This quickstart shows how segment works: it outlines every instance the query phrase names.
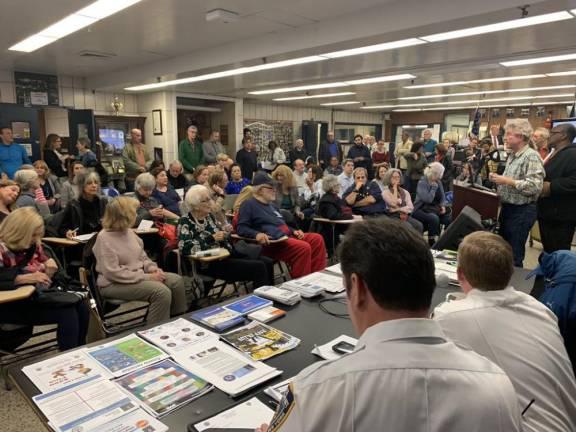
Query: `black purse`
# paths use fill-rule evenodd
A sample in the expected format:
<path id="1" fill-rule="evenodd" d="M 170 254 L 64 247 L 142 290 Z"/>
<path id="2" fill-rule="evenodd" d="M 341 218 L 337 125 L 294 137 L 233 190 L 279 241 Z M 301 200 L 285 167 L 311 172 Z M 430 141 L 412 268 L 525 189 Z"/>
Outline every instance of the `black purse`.
<path id="1" fill-rule="evenodd" d="M 0 291 L 8 291 L 17 289 L 19 287 L 15 284 L 15 280 L 18 275 L 19 271 L 27 265 L 31 259 L 35 251 L 35 247 L 32 247 L 27 251 L 23 261 L 19 264 L 13 267 L 4 267 L 0 268 Z"/>

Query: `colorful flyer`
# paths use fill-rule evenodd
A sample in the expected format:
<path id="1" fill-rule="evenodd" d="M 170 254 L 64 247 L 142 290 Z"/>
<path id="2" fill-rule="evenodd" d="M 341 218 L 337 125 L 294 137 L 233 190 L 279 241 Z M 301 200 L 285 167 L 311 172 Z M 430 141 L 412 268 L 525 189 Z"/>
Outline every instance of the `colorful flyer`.
<path id="1" fill-rule="evenodd" d="M 141 336 L 160 348 L 166 352 L 171 354 L 186 348 L 190 345 L 203 341 L 210 338 L 218 339 L 218 334 L 197 325 L 183 318 L 180 318 L 173 321 L 145 330 L 138 332 Z"/>
<path id="2" fill-rule="evenodd" d="M 140 368 L 155 363 L 168 357 L 166 353 L 135 335 L 133 334 L 87 350 L 88 355 L 115 377 L 121 376 Z"/>

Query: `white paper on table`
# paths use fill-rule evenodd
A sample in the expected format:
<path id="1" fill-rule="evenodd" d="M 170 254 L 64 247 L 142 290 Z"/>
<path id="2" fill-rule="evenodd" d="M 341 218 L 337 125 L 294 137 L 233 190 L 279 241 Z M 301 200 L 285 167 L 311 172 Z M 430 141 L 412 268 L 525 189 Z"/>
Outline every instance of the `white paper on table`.
<path id="1" fill-rule="evenodd" d="M 254 429 L 259 427 L 264 423 L 269 424 L 273 417 L 274 411 L 268 407 L 258 399 L 254 397 L 245 402 L 219 414 L 211 418 L 205 420 L 194 425 L 195 428 L 200 432 L 213 428 L 224 428 Z"/>
<path id="2" fill-rule="evenodd" d="M 100 425 L 96 428 L 83 430 L 83 432 L 163 432 L 168 431 L 168 427 L 142 409 L 139 408 L 125 415 L 103 425 Z"/>
<path id="3" fill-rule="evenodd" d="M 178 188 L 180 189 L 175 189 L 176 192 L 182 200 L 184 197 L 184 188 Z"/>
<path id="4" fill-rule="evenodd" d="M 312 286 L 315 287 L 320 288 L 327 292 L 332 293 L 336 293 L 344 291 L 344 289 L 342 277 L 321 272 L 316 272 L 295 280 L 293 280 L 288 282 L 288 284 L 297 284 L 304 287 Z"/>
<path id="5" fill-rule="evenodd" d="M 98 232 L 93 232 L 93 233 L 78 235 L 73 237 L 73 240 L 77 241 L 82 243 L 87 242 L 93 237 L 98 234 L 96 233 Z"/>
<path id="6" fill-rule="evenodd" d="M 353 345 L 357 345 L 358 340 L 352 337 L 346 335 L 342 335 L 325 344 L 320 346 L 316 346 L 312 349 L 311 353 L 317 355 L 322 358 L 326 360 L 334 360 L 340 358 L 345 354 L 340 354 L 336 352 L 331 348 L 339 342 L 347 342 Z"/>
<path id="7" fill-rule="evenodd" d="M 52 425 L 58 432 L 62 432 L 93 429 L 98 430 L 100 426 L 116 419 L 137 408 L 137 404 L 122 392 L 115 384 L 101 376 L 95 376 L 48 393 L 34 396 L 33 400 Z"/>
<path id="8" fill-rule="evenodd" d="M 288 389 L 289 384 L 291 383 L 294 377 L 287 379 L 276 384 L 268 387 L 263 392 L 278 402 L 280 402 L 284 396 Z"/>
<path id="9" fill-rule="evenodd" d="M 271 367 L 261 362 L 254 361 L 220 341 L 214 340 L 207 341 L 193 345 L 173 355 L 174 360 L 189 371 L 215 386 L 226 393 L 235 396 L 282 373 L 282 371 Z"/>
<path id="10" fill-rule="evenodd" d="M 326 268 L 325 270 L 334 273 L 341 275 L 343 274 L 341 268 L 340 263 L 338 263 Z"/>
<path id="11" fill-rule="evenodd" d="M 146 231 L 150 229 L 154 226 L 154 221 L 152 220 L 142 220 L 138 226 L 136 230 L 137 231 Z"/>
<path id="12" fill-rule="evenodd" d="M 122 376 L 135 370 L 155 363 L 168 357 L 168 355 L 158 348 L 142 339 L 135 334 L 131 334 L 123 338 L 117 339 L 111 342 L 103 344 L 87 350 L 87 354 L 97 362 L 103 368 L 115 377 Z"/>
<path id="13" fill-rule="evenodd" d="M 178 319 L 143 331 L 137 332 L 143 337 L 165 351 L 171 354 L 182 350 L 193 344 L 204 341 L 208 339 L 213 339 L 217 340 L 220 337 L 215 333 L 197 325 L 183 318 Z"/>
<path id="14" fill-rule="evenodd" d="M 26 366 L 22 368 L 23 372 L 42 393 L 46 393 L 66 386 L 93 376 L 100 375 L 104 376 L 108 373 L 95 362 L 95 361 L 88 357 L 84 350 L 75 350 L 77 351 L 68 352 L 49 359 Z"/>

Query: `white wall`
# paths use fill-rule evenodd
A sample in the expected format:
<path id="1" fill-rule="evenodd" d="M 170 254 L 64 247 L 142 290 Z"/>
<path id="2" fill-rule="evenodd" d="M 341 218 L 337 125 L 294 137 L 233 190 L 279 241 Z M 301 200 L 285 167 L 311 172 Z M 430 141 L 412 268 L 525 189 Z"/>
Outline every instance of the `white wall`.
<path id="1" fill-rule="evenodd" d="M 177 124 L 176 101 L 174 93 L 170 92 L 157 92 L 151 93 L 141 94 L 137 96 L 137 104 L 140 116 L 146 117 L 145 130 L 146 144 L 151 152 L 155 146 L 163 149 L 163 159 L 166 164 L 177 158 L 177 149 L 178 143 L 177 138 Z M 152 110 L 161 110 L 162 122 L 162 135 L 153 135 Z"/>

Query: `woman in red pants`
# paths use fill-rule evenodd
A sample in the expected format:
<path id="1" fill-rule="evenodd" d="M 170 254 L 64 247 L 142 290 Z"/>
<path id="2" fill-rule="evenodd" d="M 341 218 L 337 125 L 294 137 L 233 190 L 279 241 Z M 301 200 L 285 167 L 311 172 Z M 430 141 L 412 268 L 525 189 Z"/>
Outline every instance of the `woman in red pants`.
<path id="1" fill-rule="evenodd" d="M 242 204 L 239 210 L 237 226 L 237 232 L 240 236 L 255 239 L 263 246 L 263 254 L 273 259 L 283 261 L 289 265 L 292 278 L 298 278 L 324 269 L 326 265 L 326 251 L 324 241 L 321 235 L 314 233 L 305 233 L 300 230 L 294 230 L 288 226 L 277 208 L 272 204 L 277 196 L 272 178 L 265 173 L 257 173 L 253 179 L 253 197 Z M 280 239 L 287 236 L 287 240 L 271 244 L 271 241 Z"/>

